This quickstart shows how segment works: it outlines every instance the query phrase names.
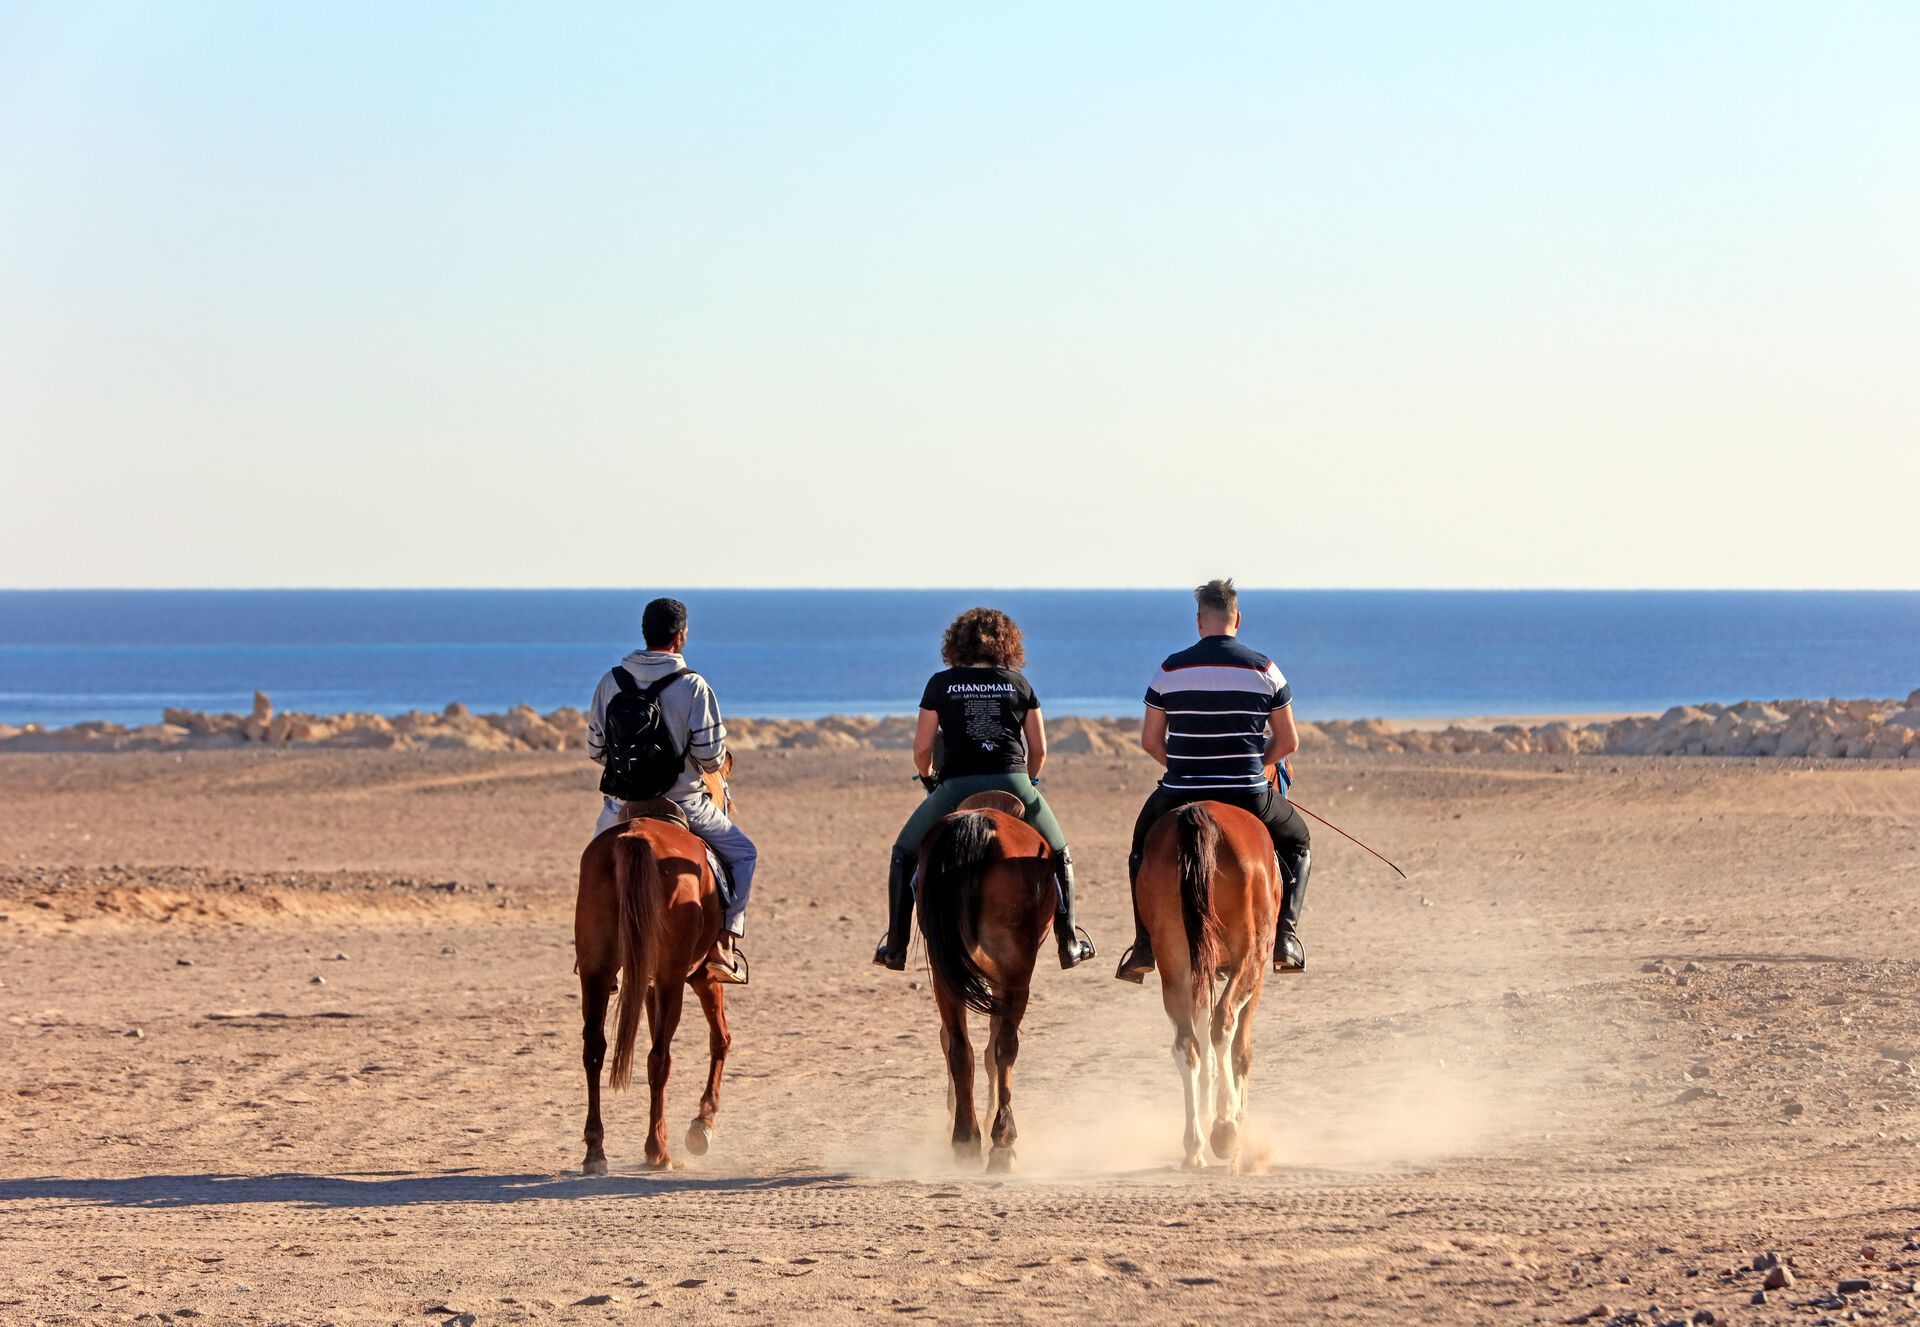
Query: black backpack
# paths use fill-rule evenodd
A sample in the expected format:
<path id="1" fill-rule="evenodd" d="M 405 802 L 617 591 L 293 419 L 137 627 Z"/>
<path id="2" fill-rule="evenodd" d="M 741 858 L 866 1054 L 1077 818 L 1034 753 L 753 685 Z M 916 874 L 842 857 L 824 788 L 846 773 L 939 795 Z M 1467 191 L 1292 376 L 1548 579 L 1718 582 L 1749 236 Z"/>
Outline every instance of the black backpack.
<path id="1" fill-rule="evenodd" d="M 687 748 L 675 746 L 658 702 L 662 691 L 680 677 L 696 676 L 689 670 L 677 670 L 642 688 L 624 665 L 610 670 L 620 690 L 607 703 L 603 726 L 605 762 L 599 789 L 605 794 L 622 800 L 637 801 L 660 797 L 672 787 L 685 767 Z"/>

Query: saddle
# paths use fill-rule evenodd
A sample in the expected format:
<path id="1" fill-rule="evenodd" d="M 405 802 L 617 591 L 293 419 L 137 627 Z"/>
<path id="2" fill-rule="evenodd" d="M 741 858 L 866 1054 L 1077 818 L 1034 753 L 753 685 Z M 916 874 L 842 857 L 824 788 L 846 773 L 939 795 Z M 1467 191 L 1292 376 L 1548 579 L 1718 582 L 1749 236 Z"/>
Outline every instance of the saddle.
<path id="1" fill-rule="evenodd" d="M 974 794 L 960 802 L 956 809 L 957 812 L 972 811 L 996 811 L 1024 820 L 1025 806 L 1019 797 L 1007 791 L 991 790 Z"/>
<path id="2" fill-rule="evenodd" d="M 658 819 L 672 822 L 690 830 L 690 823 L 683 809 L 666 796 L 636 801 L 626 801 L 621 804 L 620 816 L 622 821 L 638 819 Z"/>
<path id="3" fill-rule="evenodd" d="M 654 819 L 674 824 L 692 834 L 690 822 L 683 808 L 669 798 L 659 797 L 650 799 L 622 802 L 620 812 L 620 823 L 640 819 Z M 708 864 L 718 884 L 719 894 L 724 906 L 730 906 L 734 898 L 735 887 L 730 871 L 710 846 L 702 841 Z"/>

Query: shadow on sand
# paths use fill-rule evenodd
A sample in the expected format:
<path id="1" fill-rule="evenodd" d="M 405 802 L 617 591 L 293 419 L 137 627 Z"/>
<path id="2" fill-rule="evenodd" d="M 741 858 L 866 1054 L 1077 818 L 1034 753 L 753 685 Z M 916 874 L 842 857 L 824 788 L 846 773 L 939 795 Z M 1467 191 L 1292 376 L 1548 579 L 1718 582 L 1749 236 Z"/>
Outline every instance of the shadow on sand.
<path id="1" fill-rule="evenodd" d="M 104 1179 L 40 1177 L 0 1181 L 0 1202 L 55 1200 L 94 1206 L 159 1209 L 256 1203 L 278 1203 L 310 1208 L 338 1209 L 460 1203 L 510 1203 L 534 1200 L 630 1197 L 692 1192 L 767 1192 L 785 1189 L 840 1188 L 854 1182 L 851 1175 L 815 1172 L 767 1176 L 693 1176 L 672 1172 L 644 1172 L 591 1178 L 562 1173 L 488 1174 L 449 1170 L 424 1174 L 379 1172 L 320 1175 L 292 1172 L 261 1174 L 165 1174 Z"/>

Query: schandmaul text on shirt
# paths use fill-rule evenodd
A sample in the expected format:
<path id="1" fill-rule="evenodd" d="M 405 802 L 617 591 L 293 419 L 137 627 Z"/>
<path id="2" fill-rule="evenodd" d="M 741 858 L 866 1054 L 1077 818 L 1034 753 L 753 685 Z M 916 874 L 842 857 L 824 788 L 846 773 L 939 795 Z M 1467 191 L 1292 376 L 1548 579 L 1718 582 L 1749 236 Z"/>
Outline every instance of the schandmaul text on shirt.
<path id="1" fill-rule="evenodd" d="M 936 712 L 944 748 L 940 772 L 946 778 L 972 774 L 1025 771 L 1026 755 L 1023 727 L 1027 714 L 1040 706 L 1024 674 L 1007 668 L 953 667 L 931 676 L 921 699 L 921 708 Z"/>

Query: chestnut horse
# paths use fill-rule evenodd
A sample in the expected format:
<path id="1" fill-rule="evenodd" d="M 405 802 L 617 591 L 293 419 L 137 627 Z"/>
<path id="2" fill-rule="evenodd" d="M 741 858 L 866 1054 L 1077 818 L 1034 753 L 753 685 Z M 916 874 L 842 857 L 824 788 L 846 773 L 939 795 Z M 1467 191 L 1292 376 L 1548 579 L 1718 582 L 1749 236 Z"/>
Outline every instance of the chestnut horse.
<path id="1" fill-rule="evenodd" d="M 643 1006 L 652 1036 L 646 1075 L 650 1092 L 650 1128 L 644 1154 L 651 1169 L 669 1168 L 664 1109 L 672 1040 L 681 1016 L 685 987 L 692 986 L 709 1023 L 710 1069 L 698 1113 L 688 1129 L 685 1145 L 695 1155 L 705 1154 L 712 1138 L 720 1084 L 730 1041 L 723 986 L 707 977 L 704 960 L 724 926 L 720 892 L 704 845 L 664 799 L 625 805 L 628 818 L 597 835 L 582 855 L 575 921 L 575 949 L 582 990 L 583 1057 L 588 1093 L 585 1174 L 607 1174 L 600 1106 L 600 1074 L 607 1047 L 604 1023 L 611 995 L 618 989 L 617 1033 L 609 1084 L 615 1091 L 629 1086 Z M 733 765 L 730 752 L 720 772 L 704 776 L 708 792 L 722 808 L 730 805 L 725 780 Z"/>
<path id="2" fill-rule="evenodd" d="M 1173 1055 L 1186 1092 L 1185 1166 L 1204 1167 L 1200 1121 L 1212 1097 L 1213 1123 L 1208 1137 L 1214 1154 L 1238 1171 L 1251 1059 L 1252 1023 L 1273 949 L 1281 890 L 1271 839 L 1260 819 L 1244 809 L 1204 800 L 1182 806 L 1157 820 L 1146 838 L 1137 883 L 1138 907 L 1158 961 L 1164 1007 L 1174 1026 Z M 1219 975 L 1226 981 L 1216 997 L 1211 988 Z"/>
<path id="3" fill-rule="evenodd" d="M 921 847 L 917 901 L 920 928 L 926 943 L 949 1078 L 955 1156 L 978 1161 L 982 1135 L 974 1107 L 974 1071 L 967 1010 L 987 1015 L 989 1023 L 984 1059 L 987 1072 L 992 1144 L 987 1163 L 988 1171 L 1011 1170 L 1017 1133 L 1011 1103 L 1011 1079 L 1036 956 L 1052 925 L 1057 893 L 1050 850 L 1045 840 L 1024 822 L 1018 797 L 993 791 L 970 798 L 936 824 Z"/>

